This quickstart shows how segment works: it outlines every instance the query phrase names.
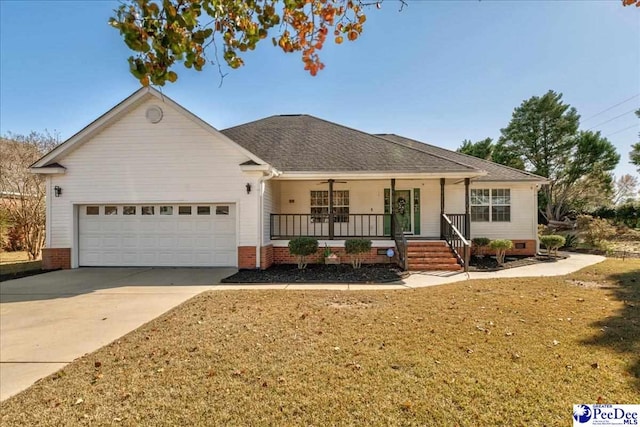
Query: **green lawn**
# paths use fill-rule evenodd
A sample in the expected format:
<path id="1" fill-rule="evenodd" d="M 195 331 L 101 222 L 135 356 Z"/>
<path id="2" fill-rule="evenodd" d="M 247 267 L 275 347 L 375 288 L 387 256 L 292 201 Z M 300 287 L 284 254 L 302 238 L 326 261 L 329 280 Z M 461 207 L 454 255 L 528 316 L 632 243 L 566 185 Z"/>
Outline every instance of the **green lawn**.
<path id="1" fill-rule="evenodd" d="M 77 361 L 2 404 L 2 426 L 23 425 L 301 425 L 406 425 L 463 426 L 524 425 L 569 426 L 574 403 L 640 403 L 640 260 L 609 260 L 566 277 L 471 281 L 414 290 L 370 292 L 296 291 L 218 291 L 203 293 L 121 339 Z"/>

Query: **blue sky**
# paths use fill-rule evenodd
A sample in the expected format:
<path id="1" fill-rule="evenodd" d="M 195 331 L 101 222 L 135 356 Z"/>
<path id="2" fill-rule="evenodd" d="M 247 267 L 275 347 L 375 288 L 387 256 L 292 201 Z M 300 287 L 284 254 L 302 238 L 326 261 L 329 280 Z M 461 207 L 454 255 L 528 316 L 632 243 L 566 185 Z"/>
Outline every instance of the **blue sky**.
<path id="1" fill-rule="evenodd" d="M 284 55 L 267 41 L 244 57 L 246 66 L 238 70 L 230 70 L 222 85 L 215 66 L 199 74 L 179 67 L 179 82 L 165 86 L 163 92 L 219 129 L 275 114 L 307 113 L 366 131 L 395 133 L 454 149 L 465 139 L 497 138 L 514 110 L 523 100 L 551 89 L 564 93 L 564 100 L 577 108 L 583 119 L 581 128 L 599 130 L 615 144 L 622 158 L 616 174 L 637 173 L 627 160 L 631 144 L 637 142 L 640 122 L 631 111 L 640 107 L 640 10 L 622 7 L 618 1 L 413 1 L 399 14 L 397 2 L 386 0 L 381 10 L 370 9 L 363 36 L 358 41 L 337 46 L 326 43 L 322 56 L 327 67 L 314 78 L 305 73 L 298 55 Z M 0 1 L 0 132 L 27 133 L 31 130 L 57 130 L 65 140 L 137 89 L 140 84 L 128 73 L 128 51 L 117 31 L 106 25 L 117 1 Z M 632 97 L 632 99 L 601 114 L 597 113 Z"/>

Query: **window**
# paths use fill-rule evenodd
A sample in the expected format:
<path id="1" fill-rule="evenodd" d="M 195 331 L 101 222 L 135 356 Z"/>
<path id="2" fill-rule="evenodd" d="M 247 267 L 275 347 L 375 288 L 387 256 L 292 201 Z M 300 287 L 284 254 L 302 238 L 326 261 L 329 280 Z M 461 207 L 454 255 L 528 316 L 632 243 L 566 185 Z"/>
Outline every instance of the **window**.
<path id="1" fill-rule="evenodd" d="M 142 206 L 141 209 L 141 213 L 143 216 L 146 215 L 154 215 L 155 213 L 155 207 L 153 206 Z"/>
<path id="2" fill-rule="evenodd" d="M 493 189 L 491 199 L 492 211 L 491 215 L 494 222 L 510 222 L 510 189 Z"/>
<path id="3" fill-rule="evenodd" d="M 179 206 L 178 213 L 180 215 L 191 215 L 192 211 L 192 210 L 191 206 Z"/>
<path id="4" fill-rule="evenodd" d="M 86 215 L 99 215 L 99 207 L 97 206 L 87 206 L 86 209 Z"/>
<path id="5" fill-rule="evenodd" d="M 124 206 L 123 209 L 123 215 L 136 215 L 136 206 Z"/>
<path id="6" fill-rule="evenodd" d="M 211 210 L 209 206 L 198 206 L 197 209 L 197 214 L 200 215 L 210 215 L 210 212 Z"/>
<path id="7" fill-rule="evenodd" d="M 104 210 L 105 215 L 117 215 L 118 213 L 117 207 L 115 206 L 106 206 L 105 205 Z"/>
<path id="8" fill-rule="evenodd" d="M 218 215 L 229 215 L 229 206 L 216 206 L 215 214 Z"/>
<path id="9" fill-rule="evenodd" d="M 160 206 L 160 215 L 173 215 L 173 206 Z"/>
<path id="10" fill-rule="evenodd" d="M 311 191 L 310 197 L 311 215 L 311 222 L 317 223 L 321 222 L 328 223 L 329 213 L 329 191 L 319 190 L 321 191 Z M 349 190 L 333 190 L 333 205 L 334 221 L 335 223 L 344 222 L 349 222 Z"/>
<path id="11" fill-rule="evenodd" d="M 510 222 L 510 189 L 470 189 L 470 205 L 471 221 L 478 222 Z"/>

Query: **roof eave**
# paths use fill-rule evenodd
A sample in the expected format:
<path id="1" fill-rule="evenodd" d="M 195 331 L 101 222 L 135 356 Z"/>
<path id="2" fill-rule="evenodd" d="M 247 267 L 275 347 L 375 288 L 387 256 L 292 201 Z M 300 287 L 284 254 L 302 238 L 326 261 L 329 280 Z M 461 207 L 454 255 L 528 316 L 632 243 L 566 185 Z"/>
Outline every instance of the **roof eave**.
<path id="1" fill-rule="evenodd" d="M 471 178 L 485 176 L 487 171 L 477 171 L 425 172 L 389 171 L 285 171 L 277 178 L 281 180 L 299 180 L 336 179 L 410 179 L 462 178 Z"/>

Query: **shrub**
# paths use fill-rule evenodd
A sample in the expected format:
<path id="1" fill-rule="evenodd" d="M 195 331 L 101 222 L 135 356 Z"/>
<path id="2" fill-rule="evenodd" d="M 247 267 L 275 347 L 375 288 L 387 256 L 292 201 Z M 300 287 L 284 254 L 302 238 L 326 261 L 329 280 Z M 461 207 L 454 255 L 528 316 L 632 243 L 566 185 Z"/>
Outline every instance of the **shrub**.
<path id="1" fill-rule="evenodd" d="M 561 247 L 565 244 L 566 240 L 563 236 L 557 235 L 546 235 L 544 236 L 540 236 L 540 241 L 545 247 L 547 251 L 547 256 L 551 256 L 552 252 L 557 255 L 557 249 Z"/>
<path id="2" fill-rule="evenodd" d="M 496 240 L 492 240 L 489 244 L 489 248 L 495 251 L 496 255 L 496 259 L 499 265 L 503 265 L 506 251 L 513 247 L 513 241 L 506 239 L 498 239 Z"/>
<path id="3" fill-rule="evenodd" d="M 577 246 L 578 240 L 578 238 L 576 234 L 572 233 L 565 235 L 565 243 L 563 247 L 569 248 L 573 248 Z"/>
<path id="4" fill-rule="evenodd" d="M 360 268 L 362 262 L 363 254 L 370 252 L 372 243 L 370 239 L 349 239 L 345 241 L 345 253 L 352 255 L 352 264 L 354 268 Z"/>
<path id="5" fill-rule="evenodd" d="M 477 237 L 472 239 L 472 243 L 476 256 L 480 257 L 480 258 L 484 256 L 484 252 L 486 247 L 490 244 L 490 239 L 485 237 Z"/>
<path id="6" fill-rule="evenodd" d="M 310 237 L 299 237 L 290 240 L 288 247 L 291 254 L 298 257 L 298 269 L 305 269 L 307 265 L 306 257 L 313 254 L 317 252 L 318 248 L 318 240 L 314 238 Z"/>
<path id="7" fill-rule="evenodd" d="M 599 218 L 595 218 L 589 215 L 579 215 L 577 219 L 578 225 L 578 229 L 583 232 L 585 241 L 588 245 L 596 247 L 601 247 L 606 239 L 614 235 L 615 233 L 615 228 L 607 220 Z"/>

